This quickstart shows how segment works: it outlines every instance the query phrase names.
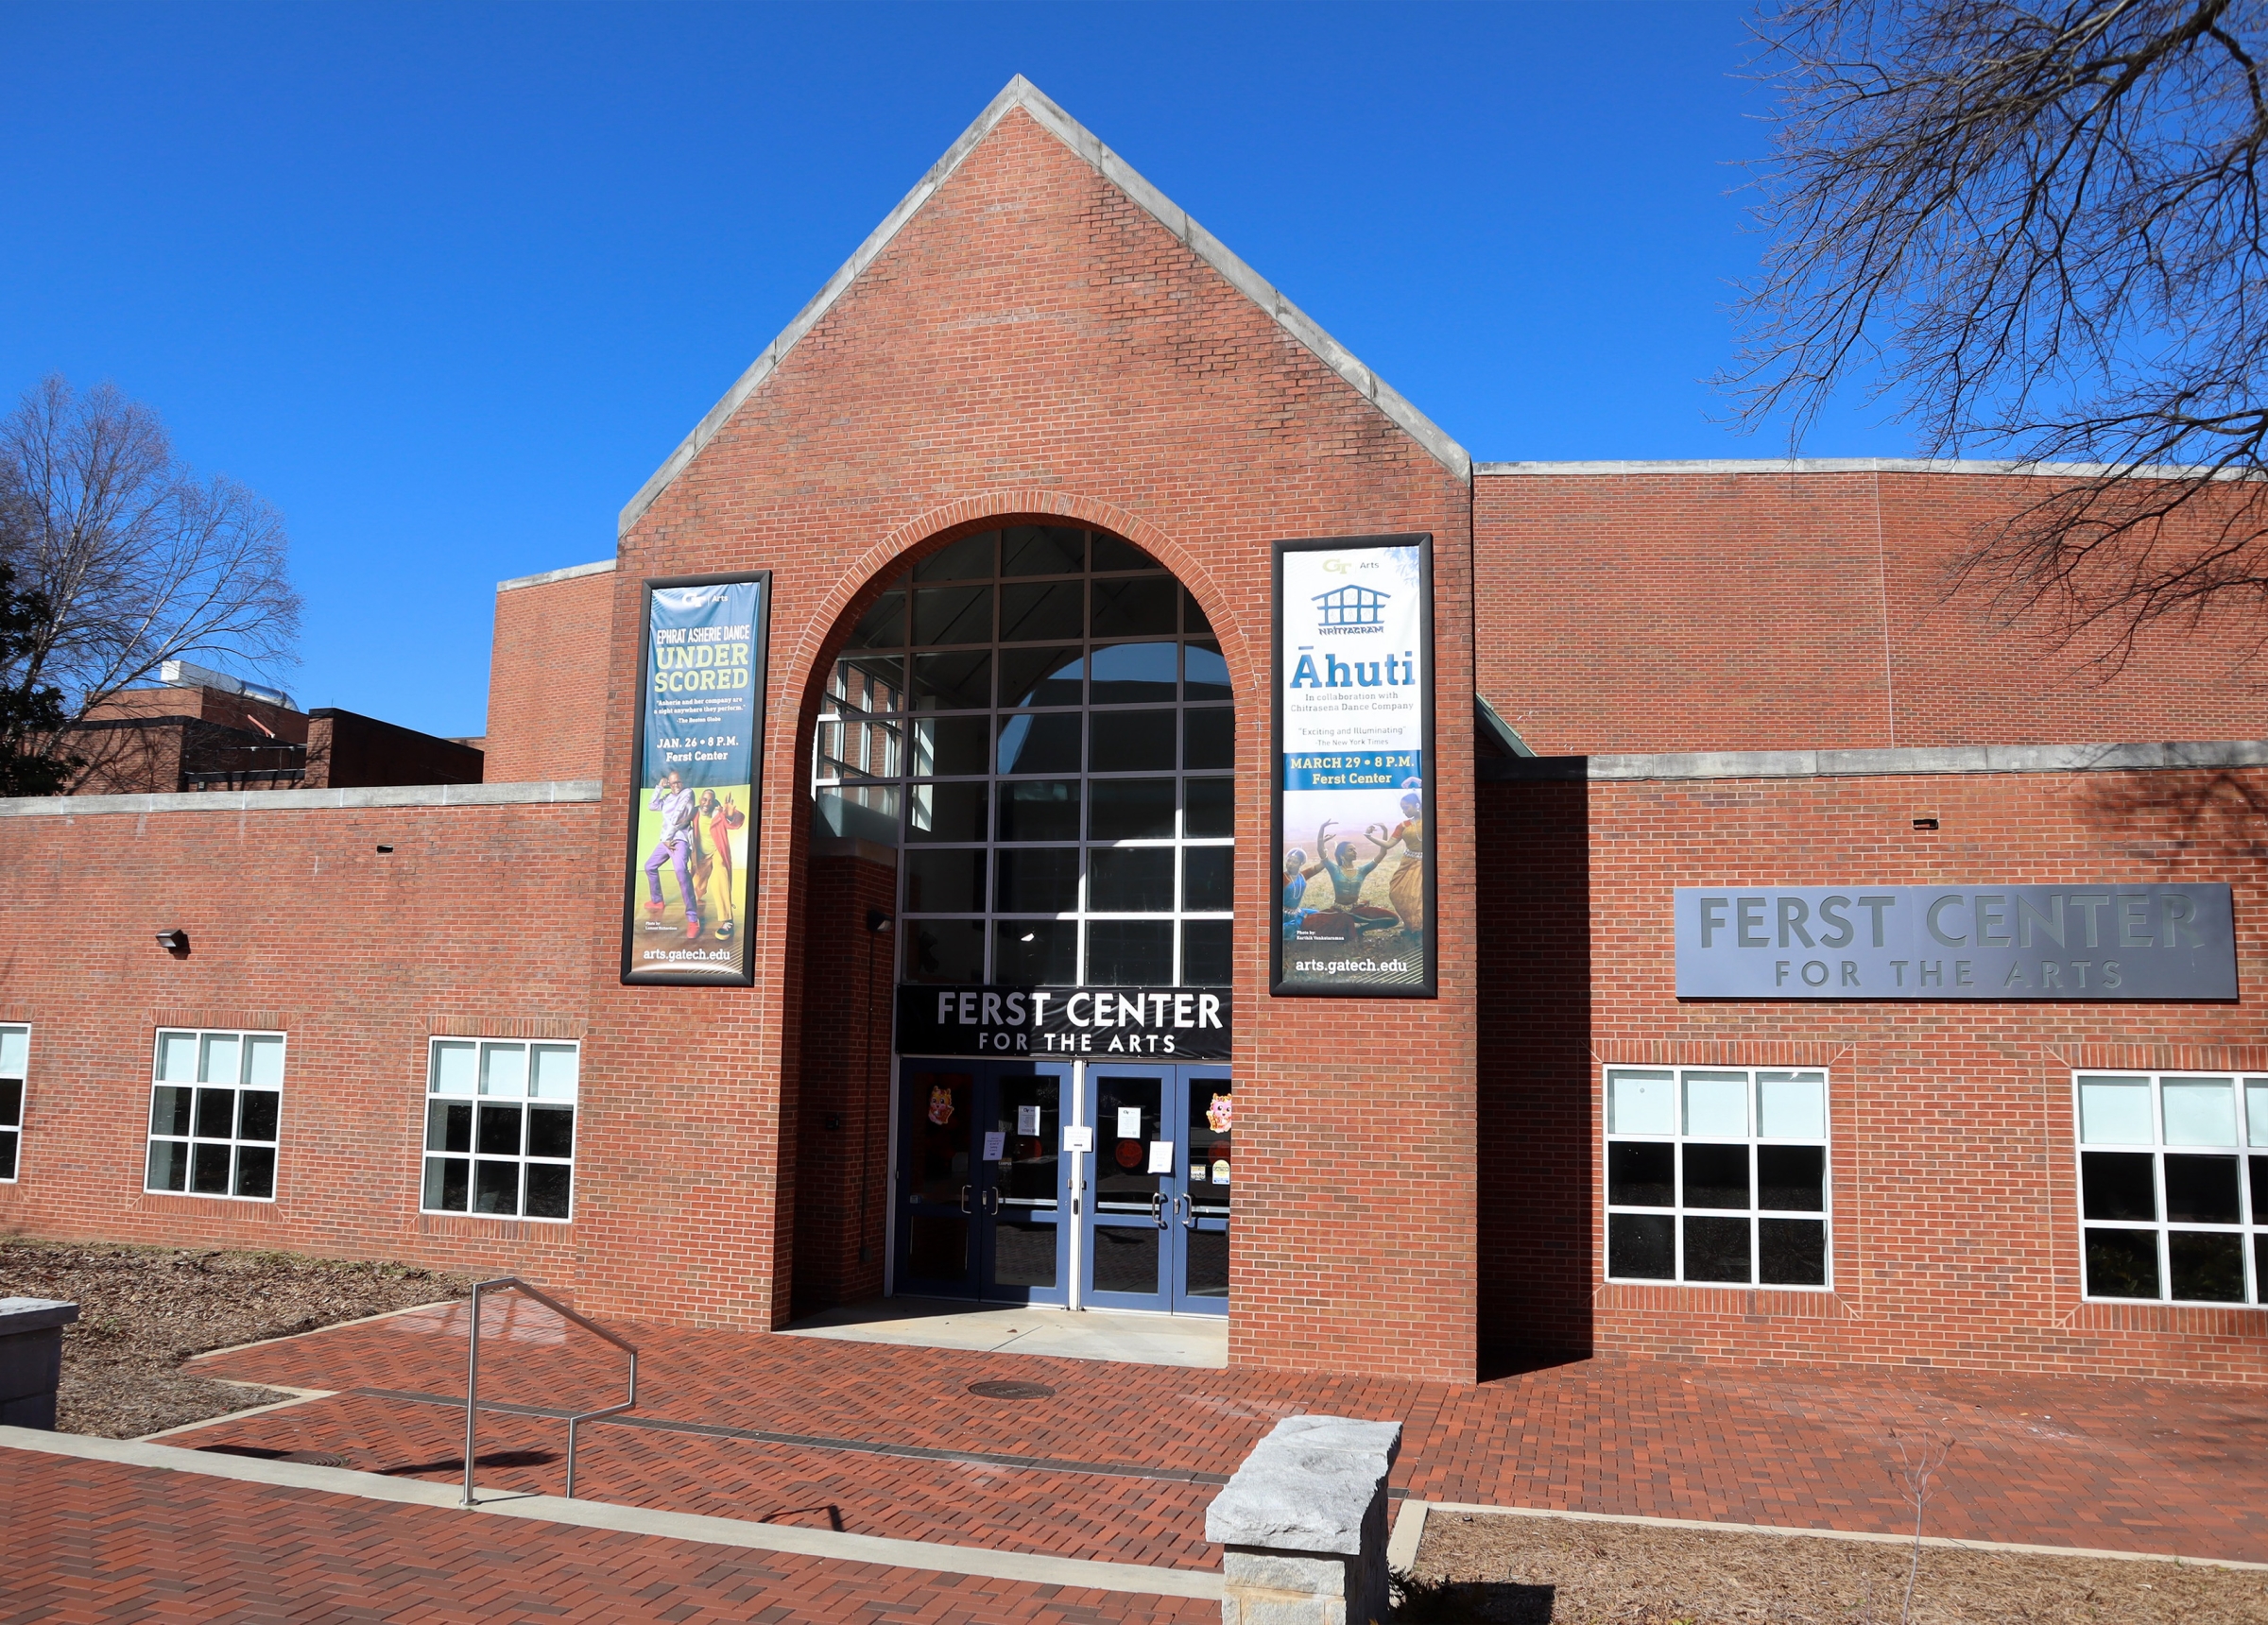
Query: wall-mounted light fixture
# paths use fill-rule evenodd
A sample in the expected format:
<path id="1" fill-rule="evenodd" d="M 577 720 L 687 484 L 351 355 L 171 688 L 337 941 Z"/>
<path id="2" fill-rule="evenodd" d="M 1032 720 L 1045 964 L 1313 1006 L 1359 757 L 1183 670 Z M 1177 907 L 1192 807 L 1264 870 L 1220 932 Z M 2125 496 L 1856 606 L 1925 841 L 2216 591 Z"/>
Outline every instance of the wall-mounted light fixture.
<path id="1" fill-rule="evenodd" d="M 187 955 L 190 946 L 189 937 L 185 931 L 177 929 L 155 932 L 156 940 L 171 953 L 178 955 Z"/>
<path id="2" fill-rule="evenodd" d="M 867 916 L 867 924 L 869 931 L 877 933 L 890 930 L 892 923 L 892 916 L 885 911 L 878 907 L 869 908 Z"/>

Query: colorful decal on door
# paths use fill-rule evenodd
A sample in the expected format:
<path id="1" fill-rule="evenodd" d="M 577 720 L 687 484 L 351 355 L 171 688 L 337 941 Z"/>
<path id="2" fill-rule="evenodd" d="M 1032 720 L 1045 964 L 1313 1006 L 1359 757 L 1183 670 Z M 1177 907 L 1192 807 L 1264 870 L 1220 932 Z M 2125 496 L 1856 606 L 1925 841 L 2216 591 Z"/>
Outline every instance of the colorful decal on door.
<path id="1" fill-rule="evenodd" d="M 1143 1159 L 1144 1152 L 1143 1142 L 1133 1139 L 1120 1139 L 1115 1150 L 1115 1157 L 1121 1167 L 1129 1170 L 1136 1168 Z"/>
<path id="2" fill-rule="evenodd" d="M 943 1126 L 949 1124 L 953 1118 L 954 1106 L 952 1090 L 945 1085 L 933 1086 L 928 1107 L 928 1120 L 935 1125 Z"/>
<path id="3" fill-rule="evenodd" d="M 1212 1167 L 1212 1182 L 1224 1186 L 1230 1183 L 1230 1164 L 1227 1159 L 1213 1161 Z"/>
<path id="4" fill-rule="evenodd" d="M 1206 1117 L 1211 1127 L 1217 1133 L 1226 1134 L 1230 1132 L 1232 1121 L 1232 1096 L 1225 1092 L 1213 1095 L 1206 1108 Z"/>

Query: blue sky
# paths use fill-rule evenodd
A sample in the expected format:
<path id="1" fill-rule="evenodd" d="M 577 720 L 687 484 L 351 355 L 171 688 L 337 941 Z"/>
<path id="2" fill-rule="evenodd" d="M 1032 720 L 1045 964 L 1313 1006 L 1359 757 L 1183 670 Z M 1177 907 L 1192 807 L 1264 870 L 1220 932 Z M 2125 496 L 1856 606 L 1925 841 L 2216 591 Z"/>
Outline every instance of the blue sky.
<path id="1" fill-rule="evenodd" d="M 0 21 L 0 397 L 55 370 L 82 385 L 108 378 L 161 412 L 189 460 L 249 483 L 284 512 L 309 614 L 293 693 L 449 735 L 482 729 L 494 581 L 610 555 L 618 507 L 1013 72 L 1023 71 L 1482 459 L 1759 455 L 1784 451 L 1784 438 L 1731 435 L 1705 379 L 1731 357 L 1727 284 L 1757 262 L 1733 162 L 1763 148 L 1741 5 L 1061 6 L 6 6 Z M 1857 405 L 1831 415 L 1803 448 L 1810 454 L 1902 454 L 1906 434 Z"/>

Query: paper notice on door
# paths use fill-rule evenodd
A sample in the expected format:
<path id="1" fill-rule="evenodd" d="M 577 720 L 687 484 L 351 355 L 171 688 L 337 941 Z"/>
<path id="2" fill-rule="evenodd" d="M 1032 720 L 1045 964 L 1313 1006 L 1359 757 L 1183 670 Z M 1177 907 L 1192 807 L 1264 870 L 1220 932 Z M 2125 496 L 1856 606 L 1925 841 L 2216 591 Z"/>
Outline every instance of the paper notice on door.
<path id="1" fill-rule="evenodd" d="M 1022 1137 L 1038 1137 L 1040 1132 L 1040 1108 L 1037 1103 L 1020 1104 L 1017 1109 L 1017 1134 Z"/>
<path id="2" fill-rule="evenodd" d="M 1171 1173 L 1173 1167 L 1174 1143 L 1169 1141 L 1151 1141 L 1148 1146 L 1148 1162 L 1146 1172 L 1150 1173 Z"/>
<path id="3" fill-rule="evenodd" d="M 982 1161 L 1000 1161 L 1004 1155 L 1005 1137 L 1005 1131 L 988 1131 L 983 1137 Z"/>
<path id="4" fill-rule="evenodd" d="M 1062 1150 L 1067 1153 L 1091 1153 L 1094 1149 L 1094 1128 L 1091 1125 L 1066 1126 L 1062 1131 Z"/>
<path id="5" fill-rule="evenodd" d="M 1121 1138 L 1141 1138 L 1143 1131 L 1141 1107 L 1117 1107 L 1117 1136 Z"/>

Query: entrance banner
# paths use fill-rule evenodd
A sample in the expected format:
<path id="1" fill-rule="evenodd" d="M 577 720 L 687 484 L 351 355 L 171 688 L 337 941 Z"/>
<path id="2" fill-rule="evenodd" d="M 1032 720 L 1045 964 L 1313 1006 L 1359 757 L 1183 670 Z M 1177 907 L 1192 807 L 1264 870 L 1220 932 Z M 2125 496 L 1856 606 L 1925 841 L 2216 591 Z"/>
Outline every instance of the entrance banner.
<path id="1" fill-rule="evenodd" d="M 903 1055 L 1062 1058 L 1145 1055 L 1190 1061 L 1225 1061 L 1230 1058 L 1230 994 L 1226 986 L 1184 987 L 1011 986 L 954 987 L 902 984 L 897 993 L 895 1051 Z"/>
<path id="2" fill-rule="evenodd" d="M 1895 886 L 1676 888 L 1674 898 L 1677 996 L 1681 998 L 1873 1001 L 2010 1001 L 2234 1000 L 2238 995 L 2231 890 L 2227 884 L 2075 883 Z"/>
<path id="3" fill-rule="evenodd" d="M 622 970 L 624 984 L 746 986 L 754 981 L 747 916 L 750 857 L 756 847 L 757 767 L 762 753 L 769 573 L 749 575 L 663 578 L 645 582 L 639 737 L 628 815 Z"/>
<path id="4" fill-rule="evenodd" d="M 1280 541 L 1275 549 L 1273 852 L 1280 888 L 1280 922 L 1275 937 L 1271 992 L 1280 995 L 1434 997 L 1437 987 L 1434 927 L 1437 881 L 1427 833 L 1433 801 L 1434 724 L 1430 535 Z"/>

